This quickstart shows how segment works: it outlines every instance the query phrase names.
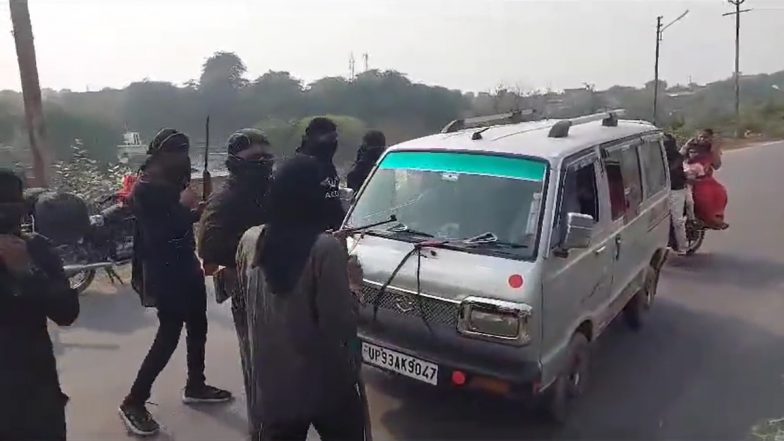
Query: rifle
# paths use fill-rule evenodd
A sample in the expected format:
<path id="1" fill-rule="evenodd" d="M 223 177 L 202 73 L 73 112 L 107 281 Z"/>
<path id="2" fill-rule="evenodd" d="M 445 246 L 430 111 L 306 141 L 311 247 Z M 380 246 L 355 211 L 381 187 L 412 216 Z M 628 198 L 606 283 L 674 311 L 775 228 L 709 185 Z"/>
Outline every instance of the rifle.
<path id="1" fill-rule="evenodd" d="M 206 118 L 205 129 L 205 139 L 204 162 L 204 166 L 202 176 L 202 199 L 206 202 L 212 192 L 212 188 L 211 175 L 208 169 L 209 161 L 210 126 L 210 118 L 209 114 Z"/>

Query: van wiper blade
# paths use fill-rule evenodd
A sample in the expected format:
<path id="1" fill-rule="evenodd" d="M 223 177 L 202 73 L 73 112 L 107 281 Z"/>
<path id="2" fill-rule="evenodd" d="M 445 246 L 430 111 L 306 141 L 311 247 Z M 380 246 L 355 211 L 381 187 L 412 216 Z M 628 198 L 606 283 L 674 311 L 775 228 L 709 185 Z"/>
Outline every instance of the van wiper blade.
<path id="1" fill-rule="evenodd" d="M 402 233 L 424 237 L 431 238 L 435 236 L 431 234 L 426 232 L 411 229 L 406 225 L 400 222 L 396 223 L 398 224 L 393 225 L 386 229 L 387 232 L 394 233 Z"/>
<path id="2" fill-rule="evenodd" d="M 501 241 L 499 239 L 493 232 L 487 232 L 462 241 L 463 244 L 471 246 L 476 246 L 491 247 L 515 249 L 528 248 L 527 245 L 509 242 Z"/>

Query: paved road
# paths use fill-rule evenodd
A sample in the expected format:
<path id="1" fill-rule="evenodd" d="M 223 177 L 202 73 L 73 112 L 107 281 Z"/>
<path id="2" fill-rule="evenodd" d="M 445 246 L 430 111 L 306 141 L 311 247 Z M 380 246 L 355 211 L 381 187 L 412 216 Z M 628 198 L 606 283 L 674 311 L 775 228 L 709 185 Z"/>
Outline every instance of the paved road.
<path id="1" fill-rule="evenodd" d="M 430 388 L 397 381 L 371 371 L 367 374 L 376 440 L 443 439 L 476 440 L 509 439 L 644 439 L 733 440 L 745 438 L 755 422 L 784 416 L 784 259 L 782 233 L 784 216 L 783 189 L 784 143 L 728 153 L 720 176 L 730 190 L 729 231 L 710 234 L 701 255 L 686 259 L 673 259 L 665 271 L 655 309 L 644 332 L 635 335 L 618 322 L 597 344 L 590 388 L 568 427 L 559 430 L 542 425 L 509 402 L 457 394 L 436 394 Z M 73 440 L 113 440 L 127 437 L 115 411 L 153 337 L 155 316 L 142 310 L 131 291 L 103 287 L 83 298 L 82 315 L 76 327 L 59 332 L 58 352 L 63 386 L 73 398 L 68 408 L 70 436 Z M 239 400 L 229 406 L 193 409 L 178 402 L 184 377 L 184 351 L 179 351 L 154 388 L 151 409 L 164 426 L 163 440 L 243 440 L 244 404 Z M 208 349 L 208 377 L 211 382 L 241 392 L 236 341 L 227 307 L 212 305 Z"/>

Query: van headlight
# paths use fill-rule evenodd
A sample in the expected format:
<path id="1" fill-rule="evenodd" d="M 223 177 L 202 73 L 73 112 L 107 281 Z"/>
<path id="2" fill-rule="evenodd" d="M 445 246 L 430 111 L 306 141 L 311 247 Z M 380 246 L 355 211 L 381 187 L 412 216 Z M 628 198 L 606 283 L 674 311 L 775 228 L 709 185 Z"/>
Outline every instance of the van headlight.
<path id="1" fill-rule="evenodd" d="M 469 297 L 462 302 L 458 321 L 458 330 L 461 334 L 472 337 L 511 344 L 521 345 L 528 344 L 531 340 L 529 329 L 529 324 L 532 308 L 526 304 L 474 297 Z"/>

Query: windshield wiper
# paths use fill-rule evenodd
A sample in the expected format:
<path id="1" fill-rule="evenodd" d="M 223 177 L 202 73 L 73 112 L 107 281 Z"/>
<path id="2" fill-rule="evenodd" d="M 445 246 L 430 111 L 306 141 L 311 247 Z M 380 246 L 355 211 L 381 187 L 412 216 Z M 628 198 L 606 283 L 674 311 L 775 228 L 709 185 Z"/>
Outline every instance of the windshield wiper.
<path id="1" fill-rule="evenodd" d="M 402 233 L 424 237 L 431 238 L 435 236 L 431 234 L 426 232 L 411 229 L 406 225 L 401 222 L 399 222 L 393 225 L 386 229 L 386 232 L 395 233 L 399 234 Z"/>
<path id="2" fill-rule="evenodd" d="M 527 245 L 502 241 L 492 232 L 487 232 L 462 241 L 463 244 L 471 246 L 480 246 L 489 247 L 508 248 L 515 249 L 528 248 Z"/>

